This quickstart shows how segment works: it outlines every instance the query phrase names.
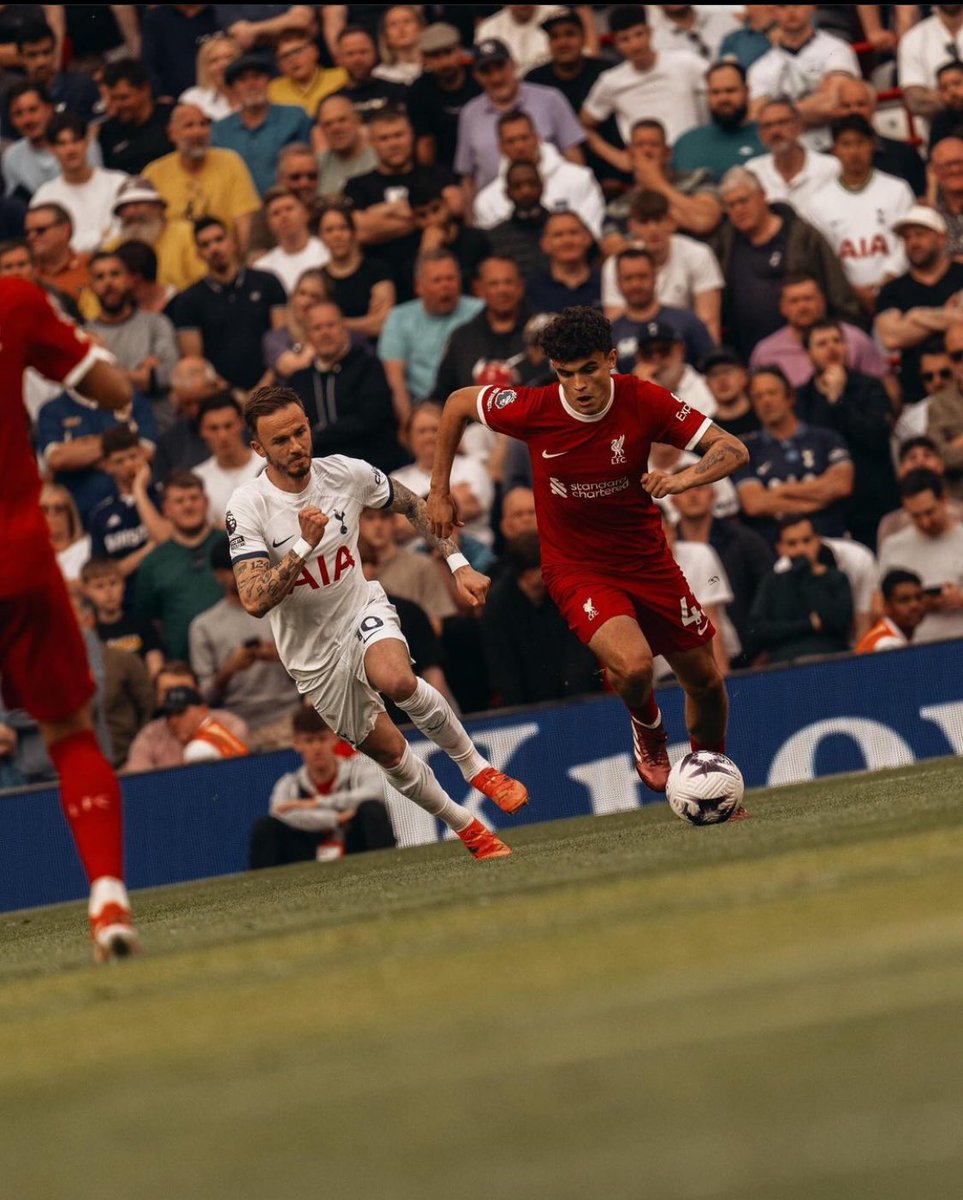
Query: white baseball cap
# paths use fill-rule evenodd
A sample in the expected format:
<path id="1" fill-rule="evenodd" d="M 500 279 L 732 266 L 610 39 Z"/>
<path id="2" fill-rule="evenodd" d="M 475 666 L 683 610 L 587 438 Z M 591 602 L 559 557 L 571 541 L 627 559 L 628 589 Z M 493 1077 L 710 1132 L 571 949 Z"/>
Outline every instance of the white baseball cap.
<path id="1" fill-rule="evenodd" d="M 891 227 L 894 232 L 898 233 L 910 226 L 921 226 L 937 233 L 947 233 L 947 227 L 944 217 L 936 210 L 927 206 L 918 204 L 913 206 L 902 216 L 895 221 Z"/>

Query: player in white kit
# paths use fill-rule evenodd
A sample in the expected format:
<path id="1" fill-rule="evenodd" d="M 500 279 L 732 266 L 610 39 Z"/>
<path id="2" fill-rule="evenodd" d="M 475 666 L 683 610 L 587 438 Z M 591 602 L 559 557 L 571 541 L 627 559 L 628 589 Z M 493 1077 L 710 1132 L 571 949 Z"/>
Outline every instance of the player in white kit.
<path id="1" fill-rule="evenodd" d="M 357 547 L 359 516 L 366 506 L 404 513 L 427 542 L 443 552 L 462 596 L 473 606 L 483 602 L 491 581 L 471 568 L 451 539 L 434 539 L 429 530 L 424 501 L 365 461 L 341 455 L 311 458 L 311 433 L 301 401 L 290 388 L 270 387 L 257 390 L 244 407 L 254 451 L 266 460 L 266 470 L 233 492 L 225 520 L 240 598 L 246 610 L 258 617 L 268 613 L 281 662 L 330 728 L 381 766 L 394 788 L 443 821 L 478 859 L 508 856 L 512 850 L 447 795 L 428 766 L 411 753 L 404 737 L 388 716 L 378 693 L 387 694 L 425 735 L 451 757 L 467 780 L 506 812 L 514 812 L 529 800 L 524 785 L 494 769 L 478 752 L 445 698 L 415 673 L 397 615 L 380 584 L 365 580 Z"/>

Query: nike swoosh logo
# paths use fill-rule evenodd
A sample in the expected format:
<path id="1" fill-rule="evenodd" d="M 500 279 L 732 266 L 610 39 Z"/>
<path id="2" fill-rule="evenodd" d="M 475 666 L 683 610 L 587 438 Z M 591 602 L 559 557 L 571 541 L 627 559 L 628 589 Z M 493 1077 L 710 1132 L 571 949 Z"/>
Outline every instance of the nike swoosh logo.
<path id="1" fill-rule="evenodd" d="M 552 453 L 542 450 L 542 458 L 549 459 L 561 456 L 568 453 L 568 451 L 565 451 Z"/>
<path id="2" fill-rule="evenodd" d="M 276 548 L 282 545 L 293 537 L 293 534 L 280 541 L 274 540 L 271 544 Z"/>

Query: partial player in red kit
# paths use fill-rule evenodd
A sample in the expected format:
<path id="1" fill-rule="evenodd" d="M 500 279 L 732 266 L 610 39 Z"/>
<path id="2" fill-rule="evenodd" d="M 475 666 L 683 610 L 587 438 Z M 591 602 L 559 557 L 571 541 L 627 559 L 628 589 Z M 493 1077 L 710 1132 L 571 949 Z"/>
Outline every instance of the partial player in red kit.
<path id="1" fill-rule="evenodd" d="M 540 340 L 560 383 L 540 388 L 467 387 L 455 391 L 447 400 L 438 437 L 428 510 L 435 536 L 447 536 L 458 517 L 449 489 L 450 467 L 466 422 L 475 420 L 529 444 L 543 574 L 549 592 L 571 627 L 605 666 L 610 683 L 629 707 L 637 772 L 648 788 L 664 792 L 669 770 L 666 734 L 652 688 L 653 656 L 663 653 L 687 694 L 686 713 L 692 748 L 724 751 L 728 709 L 725 685 L 710 649 L 715 632 L 668 549 L 655 499 L 725 477 L 747 461 L 745 445 L 665 389 L 631 376 L 612 374 L 616 359 L 609 322 L 595 309 L 568 308 L 545 328 Z M 675 475 L 647 469 L 651 446 L 657 441 L 701 454 L 699 462 Z"/>
<path id="2" fill-rule="evenodd" d="M 3 433 L 0 439 L 0 522 L 5 548 L 0 560 L 0 677 L 6 704 L 26 709 L 37 721 L 60 780 L 61 802 L 91 887 L 89 912 L 95 959 L 101 961 L 124 956 L 139 948 L 123 880 L 121 795 L 116 775 L 98 746 L 93 730 L 90 701 L 94 691 L 85 648 L 39 505 L 40 483 L 22 391 L 24 369 L 28 366 L 72 388 L 101 407 L 118 411 L 131 403 L 132 393 L 128 381 L 108 356 L 58 313 L 47 294 L 35 285 L 16 278 L 0 278 L 0 407 Z"/>

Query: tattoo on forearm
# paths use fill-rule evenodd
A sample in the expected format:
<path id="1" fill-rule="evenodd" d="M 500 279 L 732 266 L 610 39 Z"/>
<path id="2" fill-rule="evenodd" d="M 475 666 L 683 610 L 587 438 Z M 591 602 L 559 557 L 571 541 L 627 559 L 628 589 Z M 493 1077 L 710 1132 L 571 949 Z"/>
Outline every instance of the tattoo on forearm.
<path id="1" fill-rule="evenodd" d="M 716 442 L 694 468 L 695 475 L 703 475 L 715 470 L 718 466 L 727 465 L 729 460 L 735 460 L 734 466 L 738 464 L 740 457 L 738 450 L 728 442 Z"/>
<path id="2" fill-rule="evenodd" d="M 394 495 L 390 510 L 404 515 L 432 549 L 438 549 L 446 559 L 458 551 L 458 544 L 450 537 L 439 540 L 431 533 L 425 501 L 392 477 Z"/>
<path id="3" fill-rule="evenodd" d="M 247 559 L 235 564 L 234 569 L 240 597 L 247 611 L 260 618 L 282 601 L 290 592 L 301 573 L 304 561 L 290 550 L 281 562 L 272 568 L 267 557 Z"/>

